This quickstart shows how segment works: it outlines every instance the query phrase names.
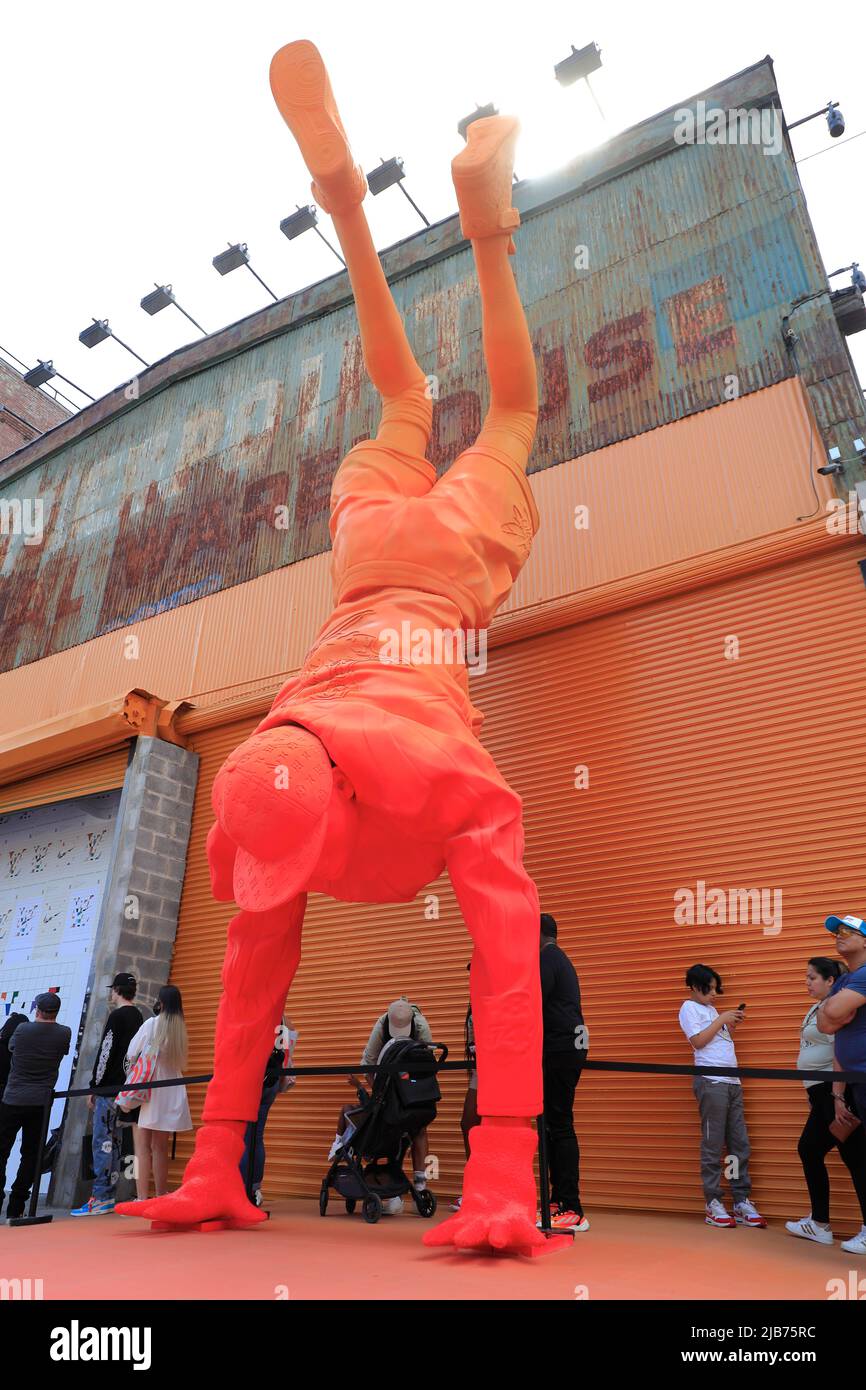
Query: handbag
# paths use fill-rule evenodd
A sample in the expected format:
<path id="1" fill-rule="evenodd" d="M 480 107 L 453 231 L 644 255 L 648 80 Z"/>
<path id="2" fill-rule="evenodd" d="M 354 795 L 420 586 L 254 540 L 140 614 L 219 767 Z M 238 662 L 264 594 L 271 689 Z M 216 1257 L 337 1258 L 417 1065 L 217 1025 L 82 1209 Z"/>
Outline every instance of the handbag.
<path id="1" fill-rule="evenodd" d="M 829 1126 L 829 1131 L 840 1143 L 844 1143 L 853 1133 L 861 1123 L 859 1117 L 848 1110 L 843 1118 L 836 1117 Z"/>
<path id="2" fill-rule="evenodd" d="M 148 1051 L 142 1051 L 135 1060 L 126 1078 L 128 1084 L 141 1083 L 153 1080 L 156 1067 L 156 1056 Z M 124 1089 L 119 1092 L 116 1099 L 117 1108 L 126 1111 L 136 1108 L 150 1100 L 152 1094 L 151 1089 L 143 1087 L 135 1090 Z"/>

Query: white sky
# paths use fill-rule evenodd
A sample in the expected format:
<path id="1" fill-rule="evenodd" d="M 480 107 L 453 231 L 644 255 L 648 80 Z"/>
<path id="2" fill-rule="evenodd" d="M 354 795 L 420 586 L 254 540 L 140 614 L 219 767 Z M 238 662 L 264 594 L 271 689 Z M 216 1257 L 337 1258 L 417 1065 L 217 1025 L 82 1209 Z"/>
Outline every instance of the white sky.
<path id="1" fill-rule="evenodd" d="M 515 164 L 521 179 L 544 173 L 624 128 L 770 55 L 789 122 L 837 99 L 846 118 L 846 136 L 832 142 L 822 118 L 792 133 L 798 159 L 801 176 L 827 270 L 866 258 L 865 137 L 842 143 L 866 128 L 860 7 L 843 0 L 826 9 L 798 0 L 761 0 L 750 5 L 610 0 L 596 8 L 555 0 L 439 0 L 429 5 L 410 0 L 325 0 L 306 6 L 274 0 L 151 0 L 142 4 L 43 0 L 4 11 L 1 100 L 3 209 L 0 254 L 0 344 L 29 364 L 52 357 L 57 369 L 98 397 L 135 372 L 135 362 L 110 340 L 89 352 L 76 336 L 96 315 L 148 360 L 156 361 L 196 334 L 173 308 L 151 319 L 138 306 L 155 281 L 172 283 L 178 299 L 211 332 L 271 301 L 245 269 L 221 279 L 209 262 L 230 241 L 247 241 L 255 269 L 281 297 L 333 272 L 338 263 L 311 232 L 289 244 L 279 231 L 279 219 L 310 199 L 308 174 L 269 93 L 268 68 L 273 51 L 294 38 L 311 37 L 324 56 L 355 153 L 366 170 L 397 153 L 405 160 L 407 188 L 433 223 L 457 210 L 448 166 L 461 146 L 456 121 L 487 100 L 520 117 L 523 129 Z M 421 220 L 394 187 L 365 204 L 377 246 L 383 248 L 419 229 Z M 553 78 L 553 63 L 594 39 L 602 49 L 604 67 L 591 80 L 608 121 L 604 124 L 583 84 L 562 90 Z M 847 340 L 866 385 L 866 332 Z M 321 229 L 333 240 L 329 219 L 321 213 Z"/>

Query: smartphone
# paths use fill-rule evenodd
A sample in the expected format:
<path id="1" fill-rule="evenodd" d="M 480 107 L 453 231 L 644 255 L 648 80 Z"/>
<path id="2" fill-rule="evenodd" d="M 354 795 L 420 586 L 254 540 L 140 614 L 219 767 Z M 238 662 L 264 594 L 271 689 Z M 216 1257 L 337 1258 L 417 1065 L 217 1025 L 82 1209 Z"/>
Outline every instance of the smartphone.
<path id="1" fill-rule="evenodd" d="M 745 1010 L 747 1006 L 746 1007 L 746 1003 L 741 1003 L 737 1006 L 739 1010 Z"/>

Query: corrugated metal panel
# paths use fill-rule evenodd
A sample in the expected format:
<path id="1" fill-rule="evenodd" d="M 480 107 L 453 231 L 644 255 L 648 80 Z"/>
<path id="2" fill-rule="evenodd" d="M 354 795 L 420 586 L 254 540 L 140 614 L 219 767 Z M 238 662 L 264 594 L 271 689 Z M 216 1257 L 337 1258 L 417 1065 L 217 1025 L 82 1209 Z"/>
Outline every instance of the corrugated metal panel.
<path id="1" fill-rule="evenodd" d="M 522 613 L 574 593 L 576 604 L 602 612 L 627 576 L 647 576 L 628 589 L 663 591 L 666 584 L 696 583 L 756 559 L 739 554 L 750 547 L 762 549 L 765 563 L 820 543 L 837 544 L 823 531 L 823 504 L 812 521 L 798 521 L 816 511 L 811 485 L 809 423 L 800 382 L 793 380 L 534 475 L 531 483 L 543 521 L 528 563 L 492 628 L 492 641 Z M 300 666 L 330 604 L 329 554 L 323 554 L 133 625 L 140 644 L 135 660 L 127 659 L 126 633 L 111 634 L 1 676 L 0 734 L 15 731 L 25 710 L 29 724 L 106 699 L 134 684 L 169 699 L 189 698 L 200 705 L 226 701 L 257 689 L 276 691 L 284 674 Z M 814 477 L 822 505 L 833 493 L 828 479 Z M 575 507 L 588 507 L 589 527 L 575 530 Z"/>
<path id="2" fill-rule="evenodd" d="M 0 813 L 46 804 L 119 787 L 124 781 L 128 758 L 128 745 L 111 752 L 57 769 L 17 783 L 11 783 L 0 787 Z"/>
<path id="3" fill-rule="evenodd" d="M 509 646 L 501 651 L 472 692 L 486 715 L 483 740 L 524 802 L 527 865 L 580 973 L 594 1057 L 688 1062 L 691 1054 L 676 1024 L 685 967 L 703 959 L 724 976 L 730 1001 L 748 1000 L 748 1020 L 736 1038 L 743 1064 L 794 1065 L 805 1010 L 804 969 L 808 956 L 833 952 L 821 922 L 828 911 L 860 910 L 865 872 L 859 795 L 866 775 L 866 747 L 826 728 L 828 671 L 833 671 L 833 728 L 853 725 L 860 709 L 866 657 L 866 587 L 850 550 L 799 561 Z M 303 960 L 288 1004 L 299 1033 L 298 1064 L 355 1061 L 377 1014 L 402 991 L 424 1007 L 435 1035 L 460 1053 L 469 942 L 446 878 L 429 889 L 440 895 L 440 920 L 425 920 L 423 896 L 410 905 L 359 907 L 311 897 L 305 926 Z M 698 1116 L 687 1079 L 585 1074 L 578 1091 L 576 1111 L 587 1205 L 700 1211 Z M 253 726 L 249 721 L 202 734 L 192 742 L 202 762 L 172 978 L 183 990 L 192 1026 L 192 1068 L 208 1068 L 228 910 L 210 900 L 203 854 L 212 778 L 225 755 Z M 275 1106 L 269 1126 L 265 1192 L 312 1196 L 318 1191 L 338 1110 L 350 1094 L 338 1080 L 304 1080 Z M 799 1083 L 749 1082 L 745 1093 L 756 1200 L 774 1218 L 797 1216 L 807 1200 L 795 1148 L 807 1105 Z M 781 932 L 766 936 L 760 923 L 676 926 L 674 894 L 699 882 L 782 891 Z M 464 1084 L 450 1076 L 430 1144 L 440 1163 L 439 1194 L 459 1191 L 462 1151 L 458 1125 Z M 833 1219 L 841 1230 L 859 1224 L 847 1176 L 833 1157 Z M 574 790 L 576 765 L 589 766 L 589 790 Z M 725 638 L 739 637 L 739 660 L 724 659 Z"/>
<path id="4" fill-rule="evenodd" d="M 44 545 L 25 545 L 22 536 L 6 537 L 0 669 L 35 660 L 323 551 L 328 545 L 327 516 L 331 479 L 346 449 L 375 430 L 380 405 L 363 372 L 354 304 L 343 300 L 329 313 L 295 323 L 278 336 L 217 361 L 138 404 L 1 487 L 6 496 L 40 496 L 49 513 Z M 516 271 L 538 357 L 542 409 L 532 468 L 538 471 L 714 405 L 735 389 L 743 394 L 777 383 L 792 372 L 781 323 L 793 300 L 822 288 L 824 281 L 796 172 L 786 151 L 769 158 L 758 145 L 684 145 L 655 160 L 525 217 Z M 438 380 L 430 458 L 443 468 L 474 439 L 488 400 L 480 333 L 480 305 L 470 250 L 465 245 L 404 275 L 393 288 L 424 370 Z M 806 302 L 794 317 L 804 375 L 820 386 L 825 429 L 862 415 L 862 402 L 827 296 Z M 286 508 L 286 529 L 274 525 L 278 507 Z M 585 248 L 586 262 L 574 267 L 578 247 Z"/>

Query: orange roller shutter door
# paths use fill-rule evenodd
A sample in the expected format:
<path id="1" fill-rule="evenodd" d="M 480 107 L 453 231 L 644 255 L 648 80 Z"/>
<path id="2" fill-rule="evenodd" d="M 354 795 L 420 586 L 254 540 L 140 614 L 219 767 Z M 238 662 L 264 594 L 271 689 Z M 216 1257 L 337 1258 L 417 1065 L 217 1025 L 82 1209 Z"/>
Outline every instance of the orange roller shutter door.
<path id="1" fill-rule="evenodd" d="M 69 799 L 120 787 L 124 780 L 131 746 L 127 743 L 109 752 L 0 787 L 0 813 Z"/>
<path id="2" fill-rule="evenodd" d="M 736 1038 L 740 1061 L 754 1065 L 793 1066 L 801 1020 L 809 1004 L 803 981 L 808 956 L 834 953 L 822 919 L 830 911 L 864 911 L 866 888 L 862 822 L 866 743 L 856 735 L 866 673 L 866 589 L 852 544 L 489 651 L 489 670 L 471 680 L 473 699 L 487 715 L 482 739 L 524 800 L 528 868 L 580 974 L 593 1058 L 687 1062 L 691 1053 L 677 1023 L 685 967 L 704 960 L 722 974 L 730 1004 L 748 1001 L 747 1020 Z M 358 906 L 310 897 L 302 958 L 288 1010 L 299 1033 L 298 1064 L 356 1063 L 375 1019 L 393 998 L 405 992 L 428 1016 L 434 1036 L 461 1058 L 470 941 L 446 878 L 410 905 Z M 701 1207 L 696 1109 L 689 1079 L 586 1072 L 577 1091 L 576 1113 L 587 1205 L 692 1211 Z M 233 909 L 211 901 L 204 856 L 211 782 L 224 757 L 253 728 L 258 716 L 191 735 L 202 762 L 172 979 L 184 992 L 193 1045 L 190 1071 L 209 1070 L 226 924 Z M 352 1095 L 341 1079 L 302 1079 L 272 1110 L 265 1194 L 316 1195 L 340 1108 Z M 756 1200 L 774 1217 L 799 1215 L 809 1207 L 795 1148 L 807 1106 L 801 1083 L 750 1081 L 745 1086 Z M 781 921 L 677 924 L 675 894 L 711 888 L 765 890 L 770 908 L 781 899 Z M 466 1080 L 457 1073 L 443 1078 L 444 1102 L 430 1136 L 442 1196 L 459 1191 L 463 1159 L 459 1122 Z M 846 1172 L 833 1156 L 834 1219 L 853 1228 L 859 1224 Z M 589 787 L 575 787 L 585 766 Z"/>

